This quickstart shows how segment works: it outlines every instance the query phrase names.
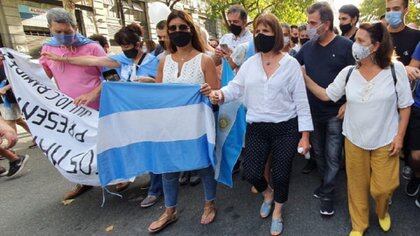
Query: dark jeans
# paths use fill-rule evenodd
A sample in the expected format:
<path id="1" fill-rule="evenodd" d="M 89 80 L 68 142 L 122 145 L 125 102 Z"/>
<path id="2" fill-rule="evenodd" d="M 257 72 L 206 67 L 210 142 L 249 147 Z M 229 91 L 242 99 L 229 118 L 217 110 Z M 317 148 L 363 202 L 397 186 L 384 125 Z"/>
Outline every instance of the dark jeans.
<path id="1" fill-rule="evenodd" d="M 162 174 L 156 174 L 150 173 L 150 186 L 148 191 L 148 195 L 154 196 L 158 197 L 162 195 L 163 191 L 162 180 Z"/>
<path id="2" fill-rule="evenodd" d="M 319 172 L 322 178 L 322 184 L 319 190 L 325 198 L 333 199 L 337 175 L 340 169 L 340 166 L 342 162 L 342 150 L 344 138 L 342 134 L 342 120 L 334 117 L 324 121 L 313 119 L 314 127 L 314 131 L 311 133 L 310 138 L 314 156 L 316 161 Z"/>

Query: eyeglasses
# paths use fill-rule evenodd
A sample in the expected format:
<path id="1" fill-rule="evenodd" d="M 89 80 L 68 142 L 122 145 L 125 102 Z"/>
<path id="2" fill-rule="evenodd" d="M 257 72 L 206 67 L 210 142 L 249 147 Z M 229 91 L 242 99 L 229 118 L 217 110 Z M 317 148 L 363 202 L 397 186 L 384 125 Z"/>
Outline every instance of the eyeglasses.
<path id="1" fill-rule="evenodd" d="M 339 17 L 338 19 L 342 21 L 345 21 L 349 19 L 348 17 Z"/>
<path id="2" fill-rule="evenodd" d="M 177 31 L 178 28 L 178 31 L 188 31 L 191 28 L 187 25 L 185 24 L 181 24 L 179 25 L 172 25 L 168 26 L 168 30 L 172 32 L 173 32 Z"/>

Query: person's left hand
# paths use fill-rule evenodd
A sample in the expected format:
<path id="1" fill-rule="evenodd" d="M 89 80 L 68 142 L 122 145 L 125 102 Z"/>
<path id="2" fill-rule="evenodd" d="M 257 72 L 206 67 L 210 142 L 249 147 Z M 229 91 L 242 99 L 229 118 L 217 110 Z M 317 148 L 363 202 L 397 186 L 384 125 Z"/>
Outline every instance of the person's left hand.
<path id="1" fill-rule="evenodd" d="M 398 155 L 400 152 L 403 146 L 403 138 L 401 136 L 397 135 L 392 142 L 390 148 L 390 152 L 389 156 L 391 156 Z"/>
<path id="2" fill-rule="evenodd" d="M 7 126 L 1 126 L 0 129 L 0 136 L 2 139 L 0 139 L 0 144 L 4 141 L 2 140 L 4 138 L 8 141 L 8 145 L 7 145 L 6 149 L 8 149 L 12 147 L 16 144 L 17 140 L 18 139 L 17 134 L 14 130 Z"/>
<path id="3" fill-rule="evenodd" d="M 208 97 L 210 94 L 211 93 L 211 89 L 210 85 L 209 85 L 206 83 L 205 83 L 201 85 L 200 92 L 204 95 Z"/>
<path id="4" fill-rule="evenodd" d="M 341 120 L 345 119 L 344 118 L 345 113 L 346 109 L 346 103 L 342 105 L 339 109 L 338 113 L 336 117 Z"/>
<path id="5" fill-rule="evenodd" d="M 77 106 L 85 105 L 85 106 L 90 103 L 96 99 L 98 95 L 95 93 L 90 92 L 82 95 L 76 98 L 73 103 Z"/>
<path id="6" fill-rule="evenodd" d="M 300 154 L 305 155 L 308 151 L 309 153 L 310 147 L 310 143 L 309 138 L 305 137 L 302 137 L 299 142 L 298 147 L 299 148 L 303 148 L 303 152 Z"/>

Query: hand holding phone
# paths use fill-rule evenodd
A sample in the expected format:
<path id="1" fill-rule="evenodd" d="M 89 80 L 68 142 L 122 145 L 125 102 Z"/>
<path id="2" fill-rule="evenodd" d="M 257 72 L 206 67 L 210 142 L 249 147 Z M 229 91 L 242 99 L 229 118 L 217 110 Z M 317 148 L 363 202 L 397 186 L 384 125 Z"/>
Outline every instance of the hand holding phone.
<path id="1" fill-rule="evenodd" d="M 105 80 L 110 81 L 120 81 L 120 78 L 116 70 L 114 69 L 110 69 L 112 70 L 104 71 L 102 74 Z"/>

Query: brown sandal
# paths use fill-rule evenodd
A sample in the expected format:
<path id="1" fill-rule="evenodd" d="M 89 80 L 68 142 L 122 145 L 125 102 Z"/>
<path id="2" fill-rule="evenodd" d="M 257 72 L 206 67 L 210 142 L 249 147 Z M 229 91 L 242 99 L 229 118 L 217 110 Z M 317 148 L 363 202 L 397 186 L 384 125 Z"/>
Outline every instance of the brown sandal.
<path id="1" fill-rule="evenodd" d="M 115 185 L 115 188 L 116 192 L 121 192 L 125 190 L 129 187 L 130 183 L 131 182 L 122 182 L 124 183 L 119 183 Z"/>
<path id="2" fill-rule="evenodd" d="M 178 217 L 177 215 L 177 211 L 175 211 L 175 212 L 171 214 L 167 214 L 166 212 L 160 216 L 160 217 L 158 220 L 151 223 L 148 229 L 149 233 L 156 233 L 164 229 L 165 227 L 174 222 L 177 221 Z"/>
<path id="3" fill-rule="evenodd" d="M 205 205 L 203 214 L 201 218 L 201 224 L 206 225 L 211 223 L 214 222 L 216 215 L 216 210 L 215 203 L 213 202 L 208 202 L 210 203 L 206 203 Z M 208 221 L 205 219 L 209 219 L 210 217 L 210 220 Z"/>

